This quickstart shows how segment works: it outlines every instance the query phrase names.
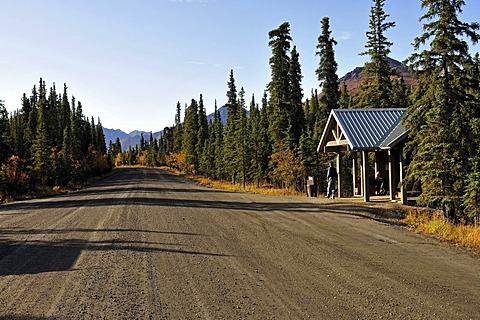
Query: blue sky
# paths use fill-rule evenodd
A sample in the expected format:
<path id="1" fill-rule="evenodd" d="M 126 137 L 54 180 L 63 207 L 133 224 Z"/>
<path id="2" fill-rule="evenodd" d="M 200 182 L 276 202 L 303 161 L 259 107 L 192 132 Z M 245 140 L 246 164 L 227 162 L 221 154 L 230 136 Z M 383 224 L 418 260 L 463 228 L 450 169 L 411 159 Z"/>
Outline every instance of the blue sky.
<path id="1" fill-rule="evenodd" d="M 364 50 L 372 0 L 99 0 L 0 0 L 1 25 L 0 32 L 0 99 L 4 100 L 9 111 L 20 108 L 20 101 L 24 92 L 28 95 L 41 76 L 50 88 L 54 81 L 59 92 L 67 82 L 69 96 L 73 95 L 82 102 L 84 114 L 100 118 L 104 127 L 119 129 L 128 132 L 133 130 L 158 131 L 173 124 L 176 104 L 179 100 L 183 106 L 203 94 L 207 114 L 213 112 L 215 98 L 220 106 L 226 102 L 227 83 L 231 68 L 234 72 L 237 88 L 244 87 L 248 103 L 254 93 L 258 103 L 270 78 L 268 32 L 287 20 L 291 25 L 292 46 L 297 46 L 302 67 L 304 93 L 308 97 L 312 89 L 319 87 L 315 72 L 320 59 L 315 55 L 318 36 L 321 31 L 320 21 L 325 16 L 329 16 L 333 37 L 339 42 L 335 49 L 339 77 L 364 63 L 368 58 L 358 54 Z M 384 9 L 397 24 L 385 34 L 393 43 L 391 57 L 401 61 L 411 54 L 413 38 L 421 34 L 420 13 L 420 0 L 387 0 Z M 467 0 L 461 20 L 468 22 L 479 21 L 480 0 Z M 478 45 L 471 49 L 477 53 Z"/>

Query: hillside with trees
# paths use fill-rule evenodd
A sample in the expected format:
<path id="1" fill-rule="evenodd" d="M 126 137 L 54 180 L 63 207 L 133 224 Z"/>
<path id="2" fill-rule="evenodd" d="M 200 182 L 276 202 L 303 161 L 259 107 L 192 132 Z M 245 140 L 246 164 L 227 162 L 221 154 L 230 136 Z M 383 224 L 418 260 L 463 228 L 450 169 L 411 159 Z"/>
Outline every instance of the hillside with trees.
<path id="1" fill-rule="evenodd" d="M 320 191 L 325 189 L 323 175 L 332 156 L 316 153 L 316 147 L 330 111 L 336 108 L 408 108 L 408 116 L 405 122 L 410 131 L 410 141 L 406 155 L 411 159 L 407 180 L 421 183 L 423 192 L 419 204 L 443 209 L 450 220 L 471 222 L 480 217 L 480 169 L 479 128 L 480 116 L 479 57 L 470 55 L 467 39 L 474 45 L 478 40 L 478 23 L 463 23 L 457 19 L 464 5 L 463 1 L 423 0 L 422 7 L 426 13 L 421 19 L 424 33 L 415 39 L 414 52 L 406 61 L 408 68 L 389 58 L 391 43 L 385 34 L 396 25 L 384 10 L 385 0 L 374 0 L 371 9 L 365 51 L 358 54 L 370 57 L 366 65 L 347 78 L 338 79 L 334 48 L 337 42 L 331 35 L 329 17 L 323 17 L 317 46 L 319 90 L 314 89 L 306 99 L 302 88 L 302 73 L 298 52 L 291 36 L 289 23 L 285 22 L 268 34 L 272 54 L 269 60 L 271 79 L 262 97 L 247 97 L 245 89 L 237 84 L 232 70 L 226 83 L 227 117 L 226 123 L 222 123 L 216 104 L 213 119 L 207 120 L 202 95 L 185 104 L 183 122 L 181 102 L 177 102 L 175 125 L 164 129 L 161 138 L 147 137 L 136 146 L 123 151 L 118 141 L 110 146 L 109 153 L 115 165 L 129 165 L 138 164 L 152 166 L 164 165 L 181 170 L 233 183 L 275 186 L 304 191 L 306 177 L 316 177 Z M 351 161 L 347 153 L 343 161 Z M 362 80 L 355 83 L 356 76 Z"/>
<path id="2" fill-rule="evenodd" d="M 9 115 L 2 101 L 0 101 L 0 197 L 2 201 L 9 200 L 36 194 L 50 189 L 75 188 L 83 184 L 89 178 L 103 173 L 111 169 L 106 153 L 106 146 L 101 121 L 87 118 L 83 115 L 82 104 L 73 96 L 69 98 L 66 83 L 62 93 L 58 93 L 54 83 L 47 92 L 45 81 L 40 79 L 38 86 L 34 86 L 30 95 L 23 94 L 21 109 L 15 111 Z"/>

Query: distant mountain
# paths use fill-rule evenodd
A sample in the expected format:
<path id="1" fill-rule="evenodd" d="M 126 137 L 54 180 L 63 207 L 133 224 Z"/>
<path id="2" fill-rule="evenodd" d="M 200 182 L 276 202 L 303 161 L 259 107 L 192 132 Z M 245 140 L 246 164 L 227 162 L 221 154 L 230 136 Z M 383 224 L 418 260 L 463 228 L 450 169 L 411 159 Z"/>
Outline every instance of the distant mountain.
<path id="1" fill-rule="evenodd" d="M 339 82 L 342 83 L 344 82 L 347 86 L 348 92 L 351 94 L 355 94 L 359 93 L 361 85 L 365 79 L 364 71 L 365 67 L 358 67 L 353 70 L 349 72 L 339 79 Z M 400 62 L 394 59 L 388 58 L 391 67 L 404 77 L 405 82 L 409 87 L 415 86 L 416 82 L 412 75 L 409 71 L 407 67 Z"/>
<path id="2" fill-rule="evenodd" d="M 104 130 L 105 140 L 108 145 L 109 141 L 115 142 L 117 137 L 121 140 L 127 138 L 128 136 L 128 134 L 118 129 L 109 129 L 105 128 L 104 127 L 103 132 Z"/>
<path id="3" fill-rule="evenodd" d="M 104 133 L 106 142 L 108 147 L 110 141 L 115 142 L 118 137 L 122 146 L 122 150 L 127 150 L 130 146 L 135 147 L 136 145 L 140 145 L 141 135 L 143 134 L 144 139 L 149 142 L 150 136 L 150 132 L 140 131 L 136 130 L 129 133 L 126 133 L 119 129 L 115 129 L 103 128 Z M 163 131 L 153 133 L 153 137 L 157 139 L 162 135 Z"/>
<path id="4" fill-rule="evenodd" d="M 135 130 L 129 133 L 126 133 L 121 130 L 117 129 L 112 129 L 104 128 L 105 140 L 108 148 L 109 141 L 115 142 L 118 137 L 122 146 L 122 150 L 127 150 L 130 146 L 135 147 L 136 145 L 140 145 L 140 141 L 142 133 L 145 140 L 149 141 L 150 136 L 150 132 Z M 223 125 L 227 124 L 226 123 L 227 115 L 227 106 L 223 106 L 217 110 L 221 113 L 220 114 Z M 163 130 L 153 133 L 153 138 L 158 139 L 163 135 Z M 207 115 L 207 121 L 213 121 L 214 113 L 210 113 L 212 114 Z M 247 113 L 248 116 L 248 110 Z"/>
<path id="5" fill-rule="evenodd" d="M 223 125 L 225 126 L 226 124 L 227 117 L 227 113 L 228 111 L 227 106 L 223 106 L 219 108 L 218 111 L 220 114 L 221 120 Z M 207 120 L 208 122 L 213 121 L 214 115 L 214 113 L 210 113 L 212 114 L 207 115 Z M 248 116 L 248 112 L 247 110 L 247 114 Z"/>

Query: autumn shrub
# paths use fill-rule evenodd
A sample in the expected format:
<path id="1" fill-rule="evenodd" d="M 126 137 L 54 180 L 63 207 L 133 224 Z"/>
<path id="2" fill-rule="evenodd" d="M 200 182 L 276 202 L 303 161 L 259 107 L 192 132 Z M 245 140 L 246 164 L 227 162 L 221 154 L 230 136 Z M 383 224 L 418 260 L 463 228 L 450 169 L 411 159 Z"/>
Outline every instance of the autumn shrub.
<path id="1" fill-rule="evenodd" d="M 19 157 L 14 155 L 8 158 L 4 164 L 2 164 L 0 174 L 0 195 L 2 201 L 15 199 L 15 198 L 25 194 L 30 188 L 30 167 L 27 166 L 25 161 Z"/>

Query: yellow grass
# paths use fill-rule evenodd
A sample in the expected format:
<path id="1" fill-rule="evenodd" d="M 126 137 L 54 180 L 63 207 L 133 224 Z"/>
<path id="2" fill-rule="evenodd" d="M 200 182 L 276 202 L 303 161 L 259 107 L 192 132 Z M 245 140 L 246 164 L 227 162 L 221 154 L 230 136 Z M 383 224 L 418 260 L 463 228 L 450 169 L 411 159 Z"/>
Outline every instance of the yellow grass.
<path id="1" fill-rule="evenodd" d="M 289 189 L 285 189 L 275 188 L 271 186 L 267 185 L 257 187 L 255 184 L 246 184 L 244 188 L 242 183 L 233 184 L 229 182 L 213 180 L 202 176 L 192 175 L 186 175 L 186 177 L 199 183 L 205 186 L 217 189 L 232 191 L 268 195 L 295 196 L 306 196 L 302 193 L 294 190 Z"/>
<path id="2" fill-rule="evenodd" d="M 438 212 L 432 211 L 425 209 L 414 208 L 407 210 L 407 216 L 401 221 L 417 232 L 422 233 L 430 234 L 446 240 L 451 241 L 457 244 L 474 250 L 480 253 L 480 226 L 476 225 L 456 225 L 451 223 L 444 219 L 442 215 Z"/>

